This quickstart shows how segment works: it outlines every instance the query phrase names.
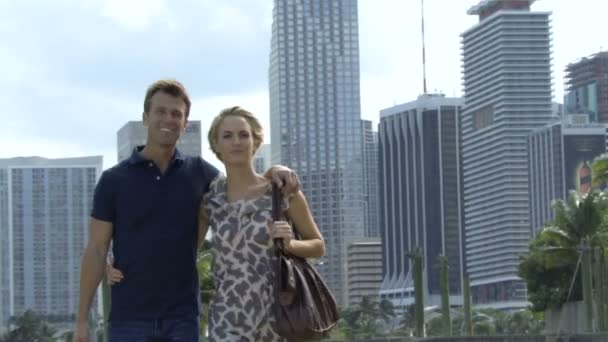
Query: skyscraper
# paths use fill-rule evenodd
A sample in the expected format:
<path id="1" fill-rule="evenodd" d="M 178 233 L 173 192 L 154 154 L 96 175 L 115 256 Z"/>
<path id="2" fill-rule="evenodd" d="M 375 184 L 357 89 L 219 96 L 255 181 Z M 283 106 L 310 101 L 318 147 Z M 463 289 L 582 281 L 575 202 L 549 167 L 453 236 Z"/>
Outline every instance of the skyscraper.
<path id="1" fill-rule="evenodd" d="M 366 201 L 367 205 L 366 216 L 366 237 L 379 237 L 379 216 L 378 193 L 378 133 L 372 129 L 372 121 L 366 120 L 362 120 L 363 136 L 363 149 L 364 183 L 366 187 Z"/>
<path id="2" fill-rule="evenodd" d="M 573 114 L 583 113 L 589 115 L 592 122 L 608 123 L 608 51 L 604 51 L 588 57 L 582 58 L 568 65 L 565 70 L 567 87 L 565 97 L 565 106 L 568 113 Z"/>
<path id="3" fill-rule="evenodd" d="M 487 304 L 496 307 L 527 307 L 525 284 L 517 277 L 518 254 L 526 253 L 530 235 L 527 142 L 527 135 L 535 128 L 545 125 L 552 118 L 550 12 L 531 12 L 530 7 L 536 0 L 484 0 L 469 10 L 468 14 L 479 16 L 479 22 L 462 34 L 462 45 L 465 106 L 462 118 L 463 140 L 464 202 L 466 236 L 467 270 L 470 275 L 473 299 L 476 304 Z"/>
<path id="4" fill-rule="evenodd" d="M 557 120 L 546 126 L 539 128 L 531 133 L 528 139 L 529 171 L 530 183 L 530 221 L 533 234 L 539 233 L 543 226 L 555 217 L 552 205 L 555 200 L 566 200 L 570 191 L 575 191 L 580 195 L 586 195 L 591 189 L 591 165 L 593 160 L 606 152 L 606 124 L 589 123 L 589 116 L 584 114 L 566 115 L 562 120 Z"/>
<path id="5" fill-rule="evenodd" d="M 360 108 L 358 27 L 357 0 L 274 0 L 269 76 L 272 157 L 273 163 L 287 165 L 298 172 L 314 215 L 326 241 L 327 253 L 318 267 L 340 303 L 346 303 L 346 248 L 348 241 L 365 235 L 365 187 L 363 183 L 363 162 Z"/>
<path id="6" fill-rule="evenodd" d="M 128 121 L 117 133 L 117 146 L 118 160 L 119 162 L 129 157 L 136 146 L 145 145 L 147 134 L 147 128 L 144 126 L 142 121 Z M 201 122 L 197 120 L 188 121 L 188 126 L 178 141 L 177 146 L 181 153 L 192 156 L 201 156 L 202 141 L 201 140 Z"/>
<path id="7" fill-rule="evenodd" d="M 92 157 L 57 159 L 48 159 L 36 157 L 0 159 L 0 326 L 10 317 L 31 310 L 41 314 L 61 316 L 68 322 L 73 323 L 78 305 L 81 256 L 88 238 L 88 224 L 95 184 L 102 168 L 102 157 Z"/>
<path id="8" fill-rule="evenodd" d="M 424 259 L 425 306 L 440 305 L 440 285 L 437 264 L 439 255 L 447 256 L 449 266 L 449 285 L 452 304 L 462 303 L 462 283 L 464 268 L 464 242 L 462 181 L 460 151 L 460 117 L 463 100 L 459 98 L 448 98 L 438 94 L 424 94 L 414 101 L 380 111 L 379 140 L 379 181 L 380 229 L 382 241 L 383 280 L 380 292 L 382 298 L 390 300 L 400 310 L 414 302 L 412 263 L 407 256 L 418 248 L 422 250 Z"/>

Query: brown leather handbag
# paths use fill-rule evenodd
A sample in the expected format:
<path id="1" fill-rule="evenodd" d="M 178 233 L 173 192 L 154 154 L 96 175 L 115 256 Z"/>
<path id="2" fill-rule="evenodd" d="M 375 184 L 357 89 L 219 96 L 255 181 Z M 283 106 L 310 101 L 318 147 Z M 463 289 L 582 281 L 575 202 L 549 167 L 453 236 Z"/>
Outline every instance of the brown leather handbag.
<path id="1" fill-rule="evenodd" d="M 276 259 L 275 280 L 275 295 L 274 312 L 277 323 L 277 333 L 289 341 L 313 340 L 320 339 L 327 336 L 332 328 L 336 325 L 339 318 L 337 303 L 333 295 L 321 277 L 311 264 L 304 258 L 291 255 L 283 249 L 282 240 L 277 240 L 275 244 Z M 273 182 L 272 214 L 273 220 L 277 221 L 285 219 L 281 209 L 282 193 Z M 294 228 L 294 235 L 298 238 L 297 232 Z"/>

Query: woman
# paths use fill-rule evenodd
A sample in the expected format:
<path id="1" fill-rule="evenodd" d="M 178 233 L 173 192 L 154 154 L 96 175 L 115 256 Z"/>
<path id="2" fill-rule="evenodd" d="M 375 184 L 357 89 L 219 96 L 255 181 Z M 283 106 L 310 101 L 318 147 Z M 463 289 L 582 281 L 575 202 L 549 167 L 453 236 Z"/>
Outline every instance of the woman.
<path id="1" fill-rule="evenodd" d="M 270 181 L 254 171 L 253 157 L 263 141 L 262 127 L 254 115 L 240 107 L 232 107 L 222 111 L 213 121 L 208 136 L 211 149 L 225 166 L 226 176 L 219 176 L 212 183 L 209 191 L 203 199 L 200 221 L 203 237 L 207 231 L 206 227 L 211 226 L 213 234 L 212 241 L 214 261 L 212 268 L 216 290 L 211 304 L 209 318 L 209 341 L 283 341 L 275 331 L 272 307 L 274 300 L 273 286 L 274 268 L 274 239 L 281 239 L 287 252 L 305 258 L 314 258 L 323 256 L 325 249 L 324 240 L 312 216 L 303 193 L 299 192 L 283 201 L 283 208 L 288 218 L 296 227 L 300 240 L 294 239 L 292 228 L 286 221 L 271 222 L 272 190 Z"/>

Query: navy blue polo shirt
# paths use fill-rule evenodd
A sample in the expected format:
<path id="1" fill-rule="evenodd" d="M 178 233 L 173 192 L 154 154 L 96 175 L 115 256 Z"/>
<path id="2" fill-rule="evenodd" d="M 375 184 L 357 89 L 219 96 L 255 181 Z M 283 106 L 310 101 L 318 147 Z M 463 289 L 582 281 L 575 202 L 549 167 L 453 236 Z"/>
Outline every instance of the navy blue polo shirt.
<path id="1" fill-rule="evenodd" d="M 144 158 L 139 152 L 144 147 L 137 147 L 130 158 L 103 172 L 96 186 L 91 217 L 113 223 L 113 251 L 116 268 L 124 273 L 124 281 L 112 286 L 110 320 L 114 321 L 192 317 L 198 315 L 198 280 L 196 264 L 198 225 L 198 211 L 203 194 L 208 191 L 210 182 L 217 176 L 219 171 L 200 157 L 183 156 L 177 150 L 165 174 L 161 173 L 154 163 Z"/>

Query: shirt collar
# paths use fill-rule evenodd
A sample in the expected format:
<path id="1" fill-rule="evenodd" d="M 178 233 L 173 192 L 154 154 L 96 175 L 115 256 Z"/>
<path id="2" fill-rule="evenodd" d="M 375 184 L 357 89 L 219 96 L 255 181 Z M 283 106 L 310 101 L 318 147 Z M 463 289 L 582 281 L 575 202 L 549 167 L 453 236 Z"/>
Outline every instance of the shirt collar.
<path id="1" fill-rule="evenodd" d="M 145 146 L 146 145 L 141 145 L 135 147 L 129 159 L 129 163 L 133 165 L 150 162 L 150 160 L 146 159 L 141 153 L 141 152 Z M 184 157 L 180 151 L 176 148 L 172 159 L 172 163 L 181 163 L 184 161 Z"/>

